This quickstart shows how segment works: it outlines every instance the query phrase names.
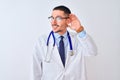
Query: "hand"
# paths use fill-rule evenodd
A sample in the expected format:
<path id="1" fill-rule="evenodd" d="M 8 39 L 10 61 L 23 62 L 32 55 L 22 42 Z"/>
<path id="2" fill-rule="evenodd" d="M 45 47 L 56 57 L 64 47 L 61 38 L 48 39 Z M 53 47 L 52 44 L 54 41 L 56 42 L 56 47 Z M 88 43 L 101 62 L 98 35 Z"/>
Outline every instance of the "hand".
<path id="1" fill-rule="evenodd" d="M 81 24 L 79 20 L 74 14 L 70 14 L 69 16 L 70 20 L 70 24 L 68 24 L 71 29 L 76 31 L 76 33 L 79 29 L 80 31 L 80 28 L 84 28 L 81 26 Z"/>

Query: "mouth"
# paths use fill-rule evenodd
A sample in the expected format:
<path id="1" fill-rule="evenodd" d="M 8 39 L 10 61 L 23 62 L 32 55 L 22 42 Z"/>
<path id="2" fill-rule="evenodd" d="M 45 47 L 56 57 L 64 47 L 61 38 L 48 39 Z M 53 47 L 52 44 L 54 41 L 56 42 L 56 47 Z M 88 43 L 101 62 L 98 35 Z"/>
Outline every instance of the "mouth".
<path id="1" fill-rule="evenodd" d="M 54 32 L 56 33 L 60 32 L 57 28 L 60 26 L 56 24 L 53 24 L 52 27 Z"/>
<path id="2" fill-rule="evenodd" d="M 51 25 L 55 28 L 55 27 L 59 27 L 59 25 L 55 24 Z"/>
<path id="3" fill-rule="evenodd" d="M 53 29 L 55 29 L 60 26 L 58 25 L 52 25 Z"/>

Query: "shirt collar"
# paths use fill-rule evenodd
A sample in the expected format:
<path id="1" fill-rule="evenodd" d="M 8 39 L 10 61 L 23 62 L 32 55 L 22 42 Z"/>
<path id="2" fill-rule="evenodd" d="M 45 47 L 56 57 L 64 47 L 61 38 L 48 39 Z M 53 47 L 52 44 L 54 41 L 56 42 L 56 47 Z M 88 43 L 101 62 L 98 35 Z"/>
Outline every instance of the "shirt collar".
<path id="1" fill-rule="evenodd" d="M 54 33 L 55 39 L 59 39 L 61 35 L 57 33 Z M 62 35 L 64 38 L 65 40 L 67 37 L 67 31 Z"/>

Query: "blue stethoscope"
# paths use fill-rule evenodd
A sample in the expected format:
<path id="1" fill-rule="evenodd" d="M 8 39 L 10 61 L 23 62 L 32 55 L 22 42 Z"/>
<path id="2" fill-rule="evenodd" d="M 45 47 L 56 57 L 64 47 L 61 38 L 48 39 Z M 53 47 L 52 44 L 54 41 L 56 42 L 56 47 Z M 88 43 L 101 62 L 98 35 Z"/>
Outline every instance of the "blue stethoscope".
<path id="1" fill-rule="evenodd" d="M 52 55 L 55 44 L 55 38 L 54 33 L 55 32 L 51 31 L 47 39 L 47 44 L 46 44 L 48 48 L 49 44 L 49 42 L 51 35 L 53 37 L 53 41 L 54 41 L 52 50 L 50 52 L 47 47 L 47 51 L 45 59 L 46 62 L 50 62 L 51 56 Z M 69 32 L 67 30 L 67 35 L 69 43 L 70 53 L 71 57 L 72 56 L 74 55 L 73 50 L 71 38 Z"/>

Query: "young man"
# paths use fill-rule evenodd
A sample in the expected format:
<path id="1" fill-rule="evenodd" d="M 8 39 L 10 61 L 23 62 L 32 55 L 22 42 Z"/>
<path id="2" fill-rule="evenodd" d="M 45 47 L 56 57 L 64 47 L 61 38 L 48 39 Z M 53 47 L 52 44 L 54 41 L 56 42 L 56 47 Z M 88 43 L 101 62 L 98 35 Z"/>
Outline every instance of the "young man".
<path id="1" fill-rule="evenodd" d="M 75 15 L 71 13 L 70 9 L 65 6 L 58 6 L 54 8 L 50 17 L 49 18 L 51 22 L 52 30 L 49 35 L 45 36 L 45 35 L 40 37 L 36 45 L 35 50 L 35 54 L 33 55 L 34 75 L 34 80 L 86 80 L 85 66 L 84 57 L 87 56 L 96 55 L 97 51 L 95 46 L 93 42 L 84 29 L 79 20 Z M 76 31 L 76 33 L 72 33 L 67 30 L 68 27 L 72 28 L 71 29 Z"/>

